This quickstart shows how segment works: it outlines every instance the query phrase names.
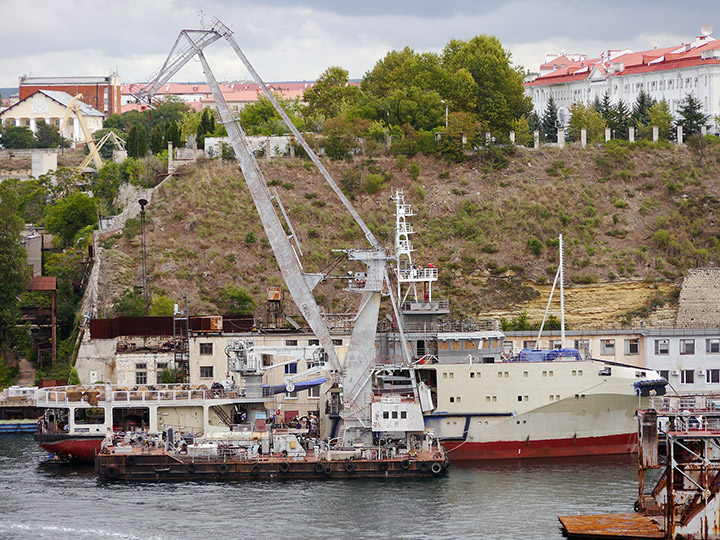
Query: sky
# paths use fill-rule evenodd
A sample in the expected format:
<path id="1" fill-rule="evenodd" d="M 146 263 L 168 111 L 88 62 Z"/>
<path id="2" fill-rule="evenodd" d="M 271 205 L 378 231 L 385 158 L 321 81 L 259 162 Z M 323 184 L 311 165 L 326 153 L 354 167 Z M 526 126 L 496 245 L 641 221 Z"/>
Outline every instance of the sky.
<path id="1" fill-rule="evenodd" d="M 390 51 L 408 46 L 418 52 L 440 52 L 450 39 L 468 39 L 481 34 L 497 35 L 515 64 L 536 72 L 548 53 L 582 53 L 596 58 L 604 49 L 644 50 L 692 41 L 704 23 L 716 26 L 715 36 L 720 38 L 720 5 L 717 1 L 697 0 L 688 3 L 665 0 L 605 0 L 601 2 L 581 0 L 512 0 L 491 2 L 484 0 L 449 0 L 428 2 L 423 0 L 203 0 L 129 0 L 103 3 L 79 0 L 0 0 L 3 29 L 0 35 L 0 87 L 17 87 L 19 75 L 46 76 L 108 75 L 117 71 L 123 83 L 142 82 L 163 63 L 181 29 L 200 29 L 215 17 L 234 31 L 236 41 L 264 81 L 299 81 L 316 79 L 327 67 L 338 65 L 348 70 L 351 78 L 359 79 Z M 218 81 L 249 79 L 249 74 L 225 40 L 207 47 L 206 55 Z M 198 61 L 190 61 L 172 80 L 181 82 L 205 80 Z"/>

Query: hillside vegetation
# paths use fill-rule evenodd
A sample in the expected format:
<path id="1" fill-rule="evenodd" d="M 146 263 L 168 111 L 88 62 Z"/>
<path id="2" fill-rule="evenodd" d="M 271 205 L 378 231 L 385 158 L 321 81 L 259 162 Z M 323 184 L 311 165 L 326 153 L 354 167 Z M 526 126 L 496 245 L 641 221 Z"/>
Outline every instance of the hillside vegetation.
<path id="1" fill-rule="evenodd" d="M 566 283 L 576 291 L 587 289 L 594 291 L 567 312 L 571 326 L 606 326 L 652 319 L 651 312 L 676 301 L 679 282 L 687 268 L 718 265 L 720 249 L 716 223 L 720 217 L 720 185 L 717 181 L 720 145 L 708 143 L 701 151 L 675 145 L 613 142 L 599 147 L 531 150 L 518 149 L 501 170 L 477 161 L 454 165 L 428 156 L 364 158 L 357 156 L 351 161 L 327 161 L 326 166 L 380 240 L 390 247 L 393 243 L 394 205 L 389 196 L 402 189 L 417 215 L 412 218 L 417 264 L 435 263 L 441 269 L 437 293 L 450 299 L 455 316 L 469 318 L 515 313 L 544 304 L 558 264 L 557 235 L 564 234 Z M 206 159 L 161 185 L 149 208 L 146 238 L 150 290 L 178 300 L 187 292 L 192 314 L 216 313 L 219 290 L 231 283 L 246 288 L 258 302 L 257 316 L 264 312 L 266 287 L 284 284 L 239 170 L 235 163 Z M 309 162 L 300 159 L 283 158 L 260 162 L 269 187 L 276 189 L 301 240 L 306 271 L 320 271 L 338 257 L 330 250 L 365 246 L 362 233 Z M 124 235 L 105 239 L 101 316 L 108 315 L 112 298 L 126 287 L 140 283 L 140 240 L 138 224 L 130 223 Z M 343 292 L 341 279 L 320 284 L 316 298 L 327 311 L 342 312 L 358 304 Z M 603 288 L 625 290 L 610 301 L 598 296 Z M 343 260 L 335 269 L 336 274 L 351 270 Z M 295 312 L 287 295 L 286 311 Z M 665 324 L 673 317 L 664 311 Z"/>

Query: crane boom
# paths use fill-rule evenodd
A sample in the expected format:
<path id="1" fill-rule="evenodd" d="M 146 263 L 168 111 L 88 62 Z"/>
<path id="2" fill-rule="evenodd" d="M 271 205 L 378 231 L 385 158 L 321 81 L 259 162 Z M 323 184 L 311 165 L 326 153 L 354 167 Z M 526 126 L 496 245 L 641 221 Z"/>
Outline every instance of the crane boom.
<path id="1" fill-rule="evenodd" d="M 66 112 L 60 127 L 60 134 L 62 135 L 69 119 L 74 114 L 82 130 L 89 152 L 90 159 L 94 162 L 98 170 L 102 167 L 103 163 L 91 133 L 87 125 L 83 119 L 81 109 L 78 103 L 82 99 L 82 94 L 78 94 L 71 99 L 67 106 Z"/>

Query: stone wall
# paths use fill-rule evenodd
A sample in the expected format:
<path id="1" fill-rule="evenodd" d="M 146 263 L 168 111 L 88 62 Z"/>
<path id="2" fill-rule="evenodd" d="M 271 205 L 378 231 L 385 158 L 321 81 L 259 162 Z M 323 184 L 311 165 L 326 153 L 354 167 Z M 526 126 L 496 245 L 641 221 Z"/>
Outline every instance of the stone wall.
<path id="1" fill-rule="evenodd" d="M 676 328 L 715 328 L 720 327 L 720 304 L 718 300 L 720 293 L 720 268 L 700 268 L 688 271 L 683 281 L 679 299 L 679 307 L 676 322 Z"/>

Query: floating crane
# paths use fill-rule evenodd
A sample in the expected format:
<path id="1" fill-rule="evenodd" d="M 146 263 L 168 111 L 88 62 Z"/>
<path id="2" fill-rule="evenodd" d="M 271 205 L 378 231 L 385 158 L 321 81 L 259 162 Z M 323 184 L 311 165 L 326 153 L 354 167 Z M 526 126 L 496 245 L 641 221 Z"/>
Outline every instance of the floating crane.
<path id="1" fill-rule="evenodd" d="M 342 421 L 337 438 L 345 445 L 355 442 L 372 443 L 372 432 L 391 431 L 409 436 L 423 431 L 424 424 L 416 387 L 414 400 L 374 400 L 372 392 L 372 377 L 375 366 L 375 336 L 382 294 L 389 294 L 402 335 L 402 319 L 388 275 L 387 266 L 392 258 L 381 245 L 259 76 L 234 39 L 232 31 L 217 19 L 201 30 L 182 30 L 163 65 L 149 78 L 149 82 L 137 93 L 137 97 L 149 103 L 156 92 L 192 58 L 197 57 L 202 67 L 213 95 L 221 121 L 225 126 L 240 167 L 284 279 L 293 298 L 327 355 L 327 365 L 342 381 Z M 348 260 L 362 262 L 367 268 L 361 279 L 352 280 L 347 291 L 360 293 L 362 297 L 344 363 L 340 364 L 327 326 L 312 293 L 316 285 L 326 277 L 322 274 L 305 272 L 297 254 L 298 240 L 294 234 L 287 235 L 273 203 L 275 197 L 271 194 L 241 126 L 231 113 L 203 51 L 208 46 L 223 38 L 227 41 L 258 84 L 333 191 L 362 230 L 371 248 L 345 250 Z M 402 365 L 412 371 L 409 352 L 404 339 Z M 391 429 L 383 419 L 390 416 L 394 419 Z"/>

